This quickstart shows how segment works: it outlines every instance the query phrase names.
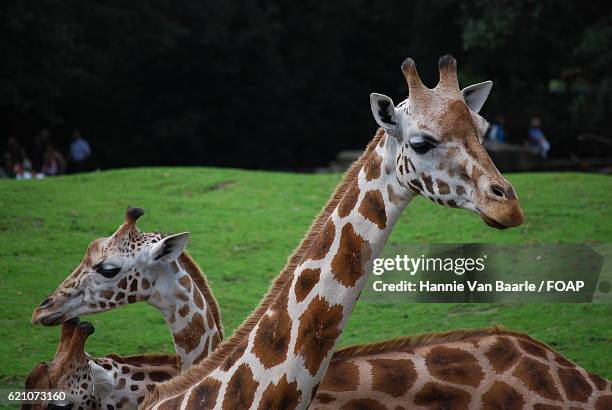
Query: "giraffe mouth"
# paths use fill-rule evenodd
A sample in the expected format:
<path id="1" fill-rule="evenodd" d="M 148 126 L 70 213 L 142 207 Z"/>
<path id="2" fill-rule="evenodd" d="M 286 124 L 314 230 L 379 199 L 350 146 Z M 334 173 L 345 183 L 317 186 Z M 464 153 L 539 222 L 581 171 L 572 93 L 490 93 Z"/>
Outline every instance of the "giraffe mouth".
<path id="1" fill-rule="evenodd" d="M 505 225 L 490 217 L 489 217 L 482 212 L 478 207 L 477 209 L 480 216 L 487 225 L 498 229 L 506 229 L 510 227 L 506 225 Z"/>
<path id="2" fill-rule="evenodd" d="M 57 312 L 39 319 L 39 322 L 46 326 L 50 326 L 59 325 L 64 317 L 64 313 L 60 312 Z"/>

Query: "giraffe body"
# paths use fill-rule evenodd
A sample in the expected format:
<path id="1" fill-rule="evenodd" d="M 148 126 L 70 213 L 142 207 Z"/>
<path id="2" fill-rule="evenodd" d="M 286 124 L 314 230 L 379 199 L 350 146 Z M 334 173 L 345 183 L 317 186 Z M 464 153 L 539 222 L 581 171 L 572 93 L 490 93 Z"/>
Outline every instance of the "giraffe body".
<path id="1" fill-rule="evenodd" d="M 612 383 L 579 367 L 544 344 L 523 334 L 494 328 L 492 329 L 459 331 L 393 340 L 370 345 L 350 347 L 336 352 L 309 409 L 316 410 L 347 409 L 396 410 L 454 409 L 458 410 L 580 409 L 584 410 L 593 409 L 600 410 L 612 408 Z"/>

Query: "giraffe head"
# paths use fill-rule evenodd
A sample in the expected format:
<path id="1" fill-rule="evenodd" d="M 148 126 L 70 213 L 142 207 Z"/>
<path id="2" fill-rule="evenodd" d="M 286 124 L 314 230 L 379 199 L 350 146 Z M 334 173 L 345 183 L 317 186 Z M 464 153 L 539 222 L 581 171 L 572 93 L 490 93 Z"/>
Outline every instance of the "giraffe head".
<path id="1" fill-rule="evenodd" d="M 145 212 L 138 208 L 128 208 L 124 222 L 112 236 L 95 240 L 90 244 L 83 259 L 79 265 L 58 287 L 49 297 L 45 298 L 33 312 L 32 323 L 41 323 L 45 325 L 55 325 L 76 316 L 107 311 L 117 306 L 148 299 L 154 295 L 155 286 L 158 280 L 164 280 L 169 275 L 178 272 L 179 266 L 176 260 L 183 251 L 190 233 L 185 233 L 164 237 L 157 233 L 143 233 L 136 227 L 136 220 Z"/>
<path id="2" fill-rule="evenodd" d="M 62 324 L 60 341 L 54 359 L 50 362 L 41 362 L 31 371 L 26 380 L 26 389 L 53 389 L 65 392 L 66 396 L 60 400 L 53 400 L 37 405 L 22 405 L 22 409 L 75 409 L 94 409 L 99 407 L 100 396 L 106 393 L 104 379 L 100 379 L 100 367 L 93 362 L 85 351 L 85 344 L 88 337 L 94 333 L 94 326 L 87 322 L 79 322 L 79 318 L 74 318 Z M 95 381 L 98 387 L 94 388 Z"/>
<path id="3" fill-rule="evenodd" d="M 522 225 L 523 213 L 513 187 L 498 171 L 481 143 L 488 124 L 478 113 L 484 104 L 492 86 L 490 81 L 472 85 L 460 91 L 457 75 L 456 61 L 449 55 L 439 58 L 439 83 L 431 90 L 421 82 L 413 60 L 407 58 L 402 65 L 402 70 L 408 85 L 409 97 L 396 107 L 389 97 L 379 94 L 371 94 L 371 109 L 378 124 L 385 129 L 386 133 L 395 139 L 398 147 L 395 160 L 395 172 L 401 185 L 442 205 L 467 209 L 477 213 L 489 225 L 500 229 Z"/>

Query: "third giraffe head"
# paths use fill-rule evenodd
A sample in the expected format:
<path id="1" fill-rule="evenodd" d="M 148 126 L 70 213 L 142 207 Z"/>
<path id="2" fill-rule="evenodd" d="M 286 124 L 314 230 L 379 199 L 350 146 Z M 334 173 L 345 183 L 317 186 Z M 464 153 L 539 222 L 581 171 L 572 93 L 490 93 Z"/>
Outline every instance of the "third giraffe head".
<path id="1" fill-rule="evenodd" d="M 183 251 L 190 233 L 185 233 L 164 237 L 158 233 L 143 233 L 136 227 L 136 220 L 145 212 L 139 208 L 128 208 L 124 222 L 111 237 L 94 240 L 89 246 L 83 259 L 77 268 L 59 285 L 57 289 L 36 308 L 32 316 L 32 322 L 47 325 L 57 325 L 64 321 L 77 316 L 106 311 L 118 306 L 155 297 L 156 282 L 167 280 L 180 269 L 176 261 Z"/>
<path id="2" fill-rule="evenodd" d="M 457 76 L 456 61 L 449 55 L 440 58 L 438 65 L 440 76 L 438 85 L 431 90 L 421 82 L 413 60 L 407 58 L 402 65 L 402 71 L 407 81 L 409 92 L 408 99 L 396 106 L 389 97 L 379 94 L 371 94 L 371 108 L 376 121 L 399 143 L 395 161 L 396 174 L 400 184 L 442 205 L 462 208 L 478 213 L 488 225 L 498 228 L 506 228 L 521 225 L 523 221 L 523 213 L 513 187 L 498 171 L 482 144 L 482 140 L 488 124 L 478 113 L 484 104 L 492 86 L 490 81 L 476 84 L 460 90 Z"/>

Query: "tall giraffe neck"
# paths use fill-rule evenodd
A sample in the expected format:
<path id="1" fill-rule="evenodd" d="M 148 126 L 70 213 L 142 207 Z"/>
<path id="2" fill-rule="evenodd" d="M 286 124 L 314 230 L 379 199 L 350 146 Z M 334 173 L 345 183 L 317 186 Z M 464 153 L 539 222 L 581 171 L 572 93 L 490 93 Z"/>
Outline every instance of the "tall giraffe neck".
<path id="1" fill-rule="evenodd" d="M 233 352 L 217 365 L 210 367 L 211 359 L 206 360 L 183 377 L 156 391 L 149 400 L 155 402 L 157 393 L 161 395 L 155 407 L 168 400 L 170 406 L 179 408 L 185 400 L 187 408 L 257 408 L 262 404 L 292 408 L 307 408 L 328 365 L 334 346 L 344 327 L 367 280 L 373 259 L 379 255 L 399 216 L 413 195 L 398 183 L 395 171 L 395 155 L 398 149 L 397 142 L 392 138 L 383 138 L 366 160 L 341 200 L 333 210 L 309 249 L 289 279 L 253 327 L 237 345 Z"/>
<path id="2" fill-rule="evenodd" d="M 181 257 L 180 263 L 173 263 L 169 268 L 173 271 L 160 276 L 154 283 L 147 302 L 159 310 L 171 332 L 176 352 L 180 359 L 182 371 L 189 368 L 210 354 L 221 341 L 222 337 L 220 326 L 202 290 L 185 270 L 185 265 L 193 262 Z"/>

